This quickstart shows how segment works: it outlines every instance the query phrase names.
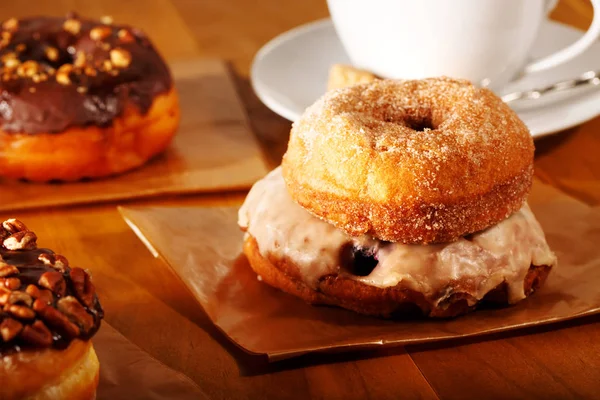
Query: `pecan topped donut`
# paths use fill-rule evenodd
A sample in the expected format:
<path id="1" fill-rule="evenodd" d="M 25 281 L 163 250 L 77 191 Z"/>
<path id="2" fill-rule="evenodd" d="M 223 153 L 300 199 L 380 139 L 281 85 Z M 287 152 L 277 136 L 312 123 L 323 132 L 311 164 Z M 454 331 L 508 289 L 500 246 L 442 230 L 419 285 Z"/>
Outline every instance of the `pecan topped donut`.
<path id="1" fill-rule="evenodd" d="M 0 304 L 0 355 L 32 347 L 65 347 L 74 339 L 89 339 L 98 330 L 103 314 L 94 287 L 87 272 L 80 268 L 70 267 L 66 258 L 48 249 L 37 248 L 35 232 L 30 231 L 21 221 L 10 219 L 3 222 L 0 228 Z"/>
<path id="2" fill-rule="evenodd" d="M 94 286 L 86 270 L 70 266 L 66 258 L 47 249 L 37 248 L 37 236 L 18 220 L 9 219 L 0 224 L 0 395 L 1 399 L 90 399 L 94 398 L 99 377 L 99 362 L 90 339 L 99 329 L 103 314 Z"/>
<path id="3" fill-rule="evenodd" d="M 176 131 L 179 120 L 178 99 L 169 69 L 146 35 L 134 27 L 86 19 L 71 14 L 64 18 L 50 17 L 37 17 L 18 20 L 13 18 L 3 22 L 0 34 L 0 176 L 38 181 L 60 180 L 67 181 L 113 175 L 139 166 L 166 148 Z"/>

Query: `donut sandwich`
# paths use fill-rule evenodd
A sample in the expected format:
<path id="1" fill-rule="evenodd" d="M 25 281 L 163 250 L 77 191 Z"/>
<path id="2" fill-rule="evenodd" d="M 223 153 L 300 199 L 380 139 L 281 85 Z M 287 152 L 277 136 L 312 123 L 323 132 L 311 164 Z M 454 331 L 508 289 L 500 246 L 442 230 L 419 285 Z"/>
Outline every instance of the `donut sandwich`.
<path id="1" fill-rule="evenodd" d="M 484 304 L 507 305 L 521 301 L 541 287 L 557 261 L 546 241 L 543 230 L 527 204 L 527 197 L 532 184 L 534 145 L 528 129 L 513 111 L 488 89 L 476 87 L 466 81 L 446 78 L 402 81 L 376 80 L 329 91 L 306 111 L 293 125 L 287 151 L 280 166 L 253 186 L 239 212 L 239 225 L 245 233 L 243 248 L 251 266 L 263 282 L 314 304 L 338 306 L 364 314 L 388 318 L 421 315 L 431 317 L 453 317 L 469 312 Z"/>
<path id="2" fill-rule="evenodd" d="M 71 267 L 65 257 L 45 248 L 38 248 L 36 235 L 17 219 L 8 219 L 0 223 L 0 398 L 6 400 L 31 399 L 95 399 L 99 375 L 99 364 L 91 339 L 100 327 L 103 311 L 88 272 L 78 267 Z"/>

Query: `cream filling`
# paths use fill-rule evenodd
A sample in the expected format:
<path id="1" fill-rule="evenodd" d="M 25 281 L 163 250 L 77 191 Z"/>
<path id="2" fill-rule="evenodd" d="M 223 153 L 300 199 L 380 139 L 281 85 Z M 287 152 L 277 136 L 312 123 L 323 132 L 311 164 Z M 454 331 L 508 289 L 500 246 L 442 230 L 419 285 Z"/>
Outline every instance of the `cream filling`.
<path id="1" fill-rule="evenodd" d="M 492 289 L 505 281 L 508 286 L 509 302 L 513 303 L 525 298 L 523 282 L 531 264 L 554 266 L 557 260 L 547 243 L 541 227 L 527 204 L 507 219 L 490 228 L 454 242 L 431 245 L 412 245 L 383 242 L 368 236 L 352 237 L 314 216 L 293 201 L 288 192 L 279 167 L 253 186 L 239 212 L 237 224 L 255 238 L 262 255 L 290 259 L 299 269 L 306 283 L 315 289 L 322 276 L 334 274 L 343 274 L 366 284 L 383 288 L 399 285 L 422 293 L 436 305 L 452 292 L 451 288 L 457 288 L 479 300 Z M 340 257 L 343 248 L 349 245 L 376 250 L 378 264 L 368 276 L 353 276 L 342 264 Z"/>

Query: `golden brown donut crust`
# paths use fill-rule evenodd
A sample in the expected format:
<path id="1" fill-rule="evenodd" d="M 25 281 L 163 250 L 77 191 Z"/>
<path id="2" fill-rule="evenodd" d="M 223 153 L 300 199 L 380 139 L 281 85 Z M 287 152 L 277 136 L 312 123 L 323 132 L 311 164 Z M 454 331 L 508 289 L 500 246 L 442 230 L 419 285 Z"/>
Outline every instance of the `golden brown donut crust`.
<path id="1" fill-rule="evenodd" d="M 94 399 L 99 376 L 99 365 L 91 341 L 77 340 L 71 342 L 67 348 L 61 350 L 52 348 L 34 349 L 14 353 L 0 357 L 0 378 L 2 399 L 13 400 L 26 398 L 37 399 L 44 399 L 55 398 L 59 392 L 61 398 L 79 400 Z"/>
<path id="2" fill-rule="evenodd" d="M 329 92 L 307 110 L 293 126 L 287 151 L 282 162 L 283 174 L 290 194 L 299 204 L 318 217 L 336 226 L 352 236 L 368 234 L 382 240 L 406 243 L 448 242 L 498 223 L 520 208 L 525 200 L 532 182 L 534 145 L 528 129 L 513 111 L 489 90 L 476 88 L 466 81 L 442 78 L 414 81 L 379 80 Z"/>
<path id="3" fill-rule="evenodd" d="M 0 130 L 0 176 L 11 178 L 42 182 L 53 180 L 64 181 L 73 181 L 85 178 L 98 178 L 118 174 L 140 166 L 167 148 L 177 130 L 180 114 L 177 93 L 173 87 L 169 92 L 155 97 L 151 106 L 147 113 L 141 114 L 136 106 L 132 104 L 126 107 L 122 115 L 115 118 L 112 125 L 107 127 L 88 126 L 84 127 L 72 127 L 60 133 L 39 133 L 33 134 L 11 133 Z"/>
<path id="4" fill-rule="evenodd" d="M 339 306 L 362 314 L 386 318 L 391 318 L 421 315 L 438 318 L 454 317 L 472 311 L 479 305 L 487 302 L 502 305 L 508 304 L 507 286 L 502 284 L 492 290 L 480 301 L 461 291 L 460 286 L 455 287 L 452 295 L 436 306 L 432 305 L 423 294 L 400 286 L 382 288 L 369 285 L 351 278 L 338 275 L 323 276 L 315 291 L 302 281 L 298 267 L 289 260 L 263 256 L 260 252 L 256 240 L 249 234 L 244 240 L 243 249 L 251 267 L 267 284 L 300 298 L 310 304 Z M 523 282 L 525 295 L 529 296 L 543 285 L 551 269 L 550 266 L 531 266 Z"/>

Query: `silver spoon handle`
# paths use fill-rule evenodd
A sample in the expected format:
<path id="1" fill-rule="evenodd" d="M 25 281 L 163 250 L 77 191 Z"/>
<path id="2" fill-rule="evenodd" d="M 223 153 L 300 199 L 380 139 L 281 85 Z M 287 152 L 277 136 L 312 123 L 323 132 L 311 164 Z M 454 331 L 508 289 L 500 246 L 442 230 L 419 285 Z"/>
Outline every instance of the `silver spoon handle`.
<path id="1" fill-rule="evenodd" d="M 600 84 L 600 71 L 588 71 L 574 79 L 566 80 L 554 83 L 554 84 L 541 88 L 524 91 L 519 91 L 506 94 L 501 97 L 504 102 L 508 103 L 516 100 L 531 99 L 537 99 L 546 94 L 556 92 L 563 91 L 586 85 L 593 85 L 595 86 Z"/>

